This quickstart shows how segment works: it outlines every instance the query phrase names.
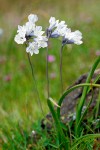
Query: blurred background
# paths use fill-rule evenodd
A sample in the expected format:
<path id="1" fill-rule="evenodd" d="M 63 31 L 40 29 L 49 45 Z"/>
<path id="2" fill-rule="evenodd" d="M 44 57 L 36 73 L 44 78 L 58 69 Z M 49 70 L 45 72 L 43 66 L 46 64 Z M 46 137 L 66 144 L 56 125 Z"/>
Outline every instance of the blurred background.
<path id="1" fill-rule="evenodd" d="M 31 1 L 23 0 L 0 0 L 0 26 L 3 30 L 3 33 L 0 37 L 0 124 L 1 130 L 4 126 L 8 128 L 11 124 L 11 122 L 16 123 L 21 121 L 25 126 L 29 125 L 38 119 L 43 117 L 40 107 L 38 105 L 36 92 L 34 83 L 32 79 L 31 71 L 25 50 L 25 47 L 22 45 L 17 45 L 14 41 L 14 37 L 16 33 L 18 24 L 23 25 L 27 20 L 28 15 L 32 13 L 37 14 L 39 18 L 38 25 L 42 25 L 44 31 L 49 25 L 48 21 L 51 16 L 53 16 L 60 20 L 65 20 L 67 24 L 72 30 L 72 31 L 79 30 L 83 33 L 83 44 L 79 46 L 75 45 L 69 45 L 64 48 L 63 53 L 63 79 L 64 89 L 66 89 L 69 85 L 73 84 L 78 77 L 87 72 L 88 72 L 94 61 L 97 56 L 100 55 L 100 4 L 100 0 L 53 0 L 29 0 Z M 50 92 L 52 98 L 57 101 L 60 97 L 60 92 L 59 67 L 59 52 L 61 44 L 61 41 L 57 39 L 51 39 L 49 47 L 49 54 L 54 56 L 54 61 L 49 63 Z M 33 55 L 31 58 L 34 68 L 35 75 L 43 109 L 45 114 L 48 112 L 48 109 L 46 101 L 47 94 L 46 89 L 46 49 L 41 49 L 39 55 Z"/>

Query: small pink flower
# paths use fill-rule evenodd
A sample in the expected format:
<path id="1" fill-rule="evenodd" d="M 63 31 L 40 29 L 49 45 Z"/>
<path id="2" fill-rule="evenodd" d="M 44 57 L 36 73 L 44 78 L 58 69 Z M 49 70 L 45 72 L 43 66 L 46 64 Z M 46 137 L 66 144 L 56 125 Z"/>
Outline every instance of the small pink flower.
<path id="1" fill-rule="evenodd" d="M 97 50 L 96 53 L 97 56 L 100 56 L 100 50 Z"/>
<path id="2" fill-rule="evenodd" d="M 54 62 L 55 61 L 55 57 L 53 55 L 49 55 L 48 58 L 48 62 Z"/>
<path id="3" fill-rule="evenodd" d="M 56 77 L 56 72 L 55 74 L 54 72 L 50 74 L 50 78 L 53 79 Z"/>
<path id="4" fill-rule="evenodd" d="M 4 78 L 4 79 L 6 82 L 10 82 L 12 78 L 11 79 L 11 75 L 6 75 Z"/>

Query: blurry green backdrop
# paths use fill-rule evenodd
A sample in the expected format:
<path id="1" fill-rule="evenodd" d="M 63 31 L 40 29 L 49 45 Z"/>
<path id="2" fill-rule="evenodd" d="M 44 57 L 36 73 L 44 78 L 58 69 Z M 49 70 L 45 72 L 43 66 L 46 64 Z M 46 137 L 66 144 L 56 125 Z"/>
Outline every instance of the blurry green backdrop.
<path id="1" fill-rule="evenodd" d="M 30 124 L 38 119 L 43 117 L 37 101 L 37 97 L 33 80 L 32 79 L 31 70 L 28 62 L 27 55 L 25 51 L 25 47 L 22 45 L 17 45 L 14 41 L 14 37 L 16 33 L 18 24 L 23 25 L 27 20 L 27 16 L 31 13 L 37 14 L 39 18 L 38 24 L 43 26 L 44 31 L 49 25 L 48 21 L 51 16 L 53 16 L 60 20 L 65 20 L 69 27 L 74 31 L 78 29 L 82 32 L 83 36 L 83 44 L 79 46 L 75 45 L 70 45 L 65 47 L 63 51 L 63 76 L 64 90 L 70 85 L 83 73 L 88 72 L 97 55 L 100 55 L 100 4 L 100 0 L 53 0 L 29 0 L 31 1 L 23 0 L 24 1 L 16 0 L 0 0 L 0 27 L 4 30 L 3 34 L 0 38 L 0 123 L 1 133 L 4 126 L 9 127 L 11 122 L 16 123 L 22 121 L 24 126 L 30 125 Z M 32 55 L 31 59 L 34 66 L 34 70 L 36 78 L 42 104 L 45 114 L 49 111 L 48 110 L 46 100 L 47 95 L 46 90 L 46 49 L 41 49 L 39 55 Z M 61 41 L 57 39 L 50 39 L 49 54 L 54 55 L 56 60 L 52 63 L 49 63 L 50 90 L 50 94 L 53 99 L 56 100 L 60 97 L 60 91 L 59 68 L 59 53 Z"/>

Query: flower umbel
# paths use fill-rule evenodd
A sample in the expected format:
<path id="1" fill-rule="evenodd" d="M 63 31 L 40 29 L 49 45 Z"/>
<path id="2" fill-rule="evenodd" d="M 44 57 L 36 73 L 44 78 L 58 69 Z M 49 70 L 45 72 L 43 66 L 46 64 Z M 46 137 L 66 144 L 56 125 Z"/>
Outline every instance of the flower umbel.
<path id="1" fill-rule="evenodd" d="M 76 32 L 71 32 L 71 29 L 67 27 L 66 23 L 64 22 L 66 21 L 60 21 L 59 23 L 59 20 L 56 20 L 55 17 L 51 17 L 49 20 L 50 25 L 49 26 L 47 29 L 47 32 L 46 33 L 48 38 L 57 38 L 61 36 L 62 38 L 63 36 L 62 44 L 63 46 L 67 44 L 75 44 L 79 45 L 83 43 L 82 40 L 82 33 L 78 30 L 74 31 Z"/>
<path id="2" fill-rule="evenodd" d="M 59 22 L 56 28 L 53 32 L 51 36 L 52 37 L 56 37 L 57 35 L 57 37 L 61 36 L 65 36 L 64 35 L 67 29 L 67 24 L 66 26 L 65 21 L 60 21 L 62 22 Z"/>
<path id="3" fill-rule="evenodd" d="M 31 14 L 28 16 L 28 22 L 26 22 L 26 24 L 22 26 L 18 25 L 17 35 L 16 35 L 14 39 L 16 43 L 20 44 L 24 44 L 25 43 L 27 47 L 26 48 L 26 52 L 30 53 L 32 57 L 33 54 L 37 54 L 39 53 L 39 49 L 42 47 L 45 48 L 43 47 L 47 47 L 47 40 L 46 36 L 43 36 L 44 32 L 43 30 L 42 32 L 42 28 L 41 26 L 37 26 L 36 27 L 35 22 L 39 20 L 38 19 L 37 15 Z"/>
<path id="4" fill-rule="evenodd" d="M 73 32 L 71 32 L 71 29 L 68 29 L 65 33 L 64 37 L 63 38 L 62 43 L 63 45 L 70 44 L 75 44 L 79 45 L 83 43 L 82 40 L 82 33 L 78 30 L 77 30 Z"/>
<path id="5" fill-rule="evenodd" d="M 56 20 L 55 17 L 51 17 L 49 20 L 50 25 L 48 29 L 51 30 L 56 27 L 57 27 L 57 25 L 59 21 L 60 20 Z"/>
<path id="6" fill-rule="evenodd" d="M 65 21 L 58 22 L 60 21 L 58 20 L 56 20 L 55 17 L 51 17 L 49 20 L 50 25 L 49 26 L 47 30 L 47 37 L 52 38 L 58 38 L 60 36 L 64 36 L 64 34 L 67 28 L 67 24 L 66 26 Z"/>
<path id="7" fill-rule="evenodd" d="M 39 52 L 38 48 L 38 44 L 35 42 L 30 42 L 28 47 L 26 48 L 26 52 L 31 54 L 32 57 L 33 53 L 36 54 L 40 53 Z"/>

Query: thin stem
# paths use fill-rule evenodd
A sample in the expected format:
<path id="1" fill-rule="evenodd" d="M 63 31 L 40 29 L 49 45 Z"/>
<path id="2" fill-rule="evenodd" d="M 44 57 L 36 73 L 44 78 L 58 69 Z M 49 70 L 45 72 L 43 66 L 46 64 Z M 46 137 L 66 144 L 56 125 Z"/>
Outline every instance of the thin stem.
<path id="1" fill-rule="evenodd" d="M 77 108 L 76 117 L 76 121 L 75 132 L 77 137 L 79 137 L 80 133 L 80 126 L 77 126 L 81 117 L 81 114 L 83 106 L 84 105 L 86 96 L 88 91 L 88 87 L 84 87 L 82 94 L 82 96 L 80 100 Z M 94 72 L 100 61 L 100 55 L 96 60 L 92 67 L 86 80 L 86 83 L 89 83 L 94 73 Z"/>
<path id="2" fill-rule="evenodd" d="M 37 86 L 37 84 L 34 73 L 33 66 L 31 62 L 31 60 L 29 54 L 27 54 L 29 62 L 31 68 L 33 80 L 34 80 L 35 87 L 38 98 L 38 103 L 41 109 L 43 115 L 44 117 L 44 112 L 42 106 L 39 94 Z"/>
<path id="3" fill-rule="evenodd" d="M 60 118 L 60 111 L 61 107 L 60 109 L 62 103 L 65 97 L 74 90 L 78 88 L 86 86 L 86 87 L 90 87 L 92 85 L 89 83 L 82 83 L 84 84 L 79 84 L 72 87 L 68 89 L 67 88 L 67 92 L 66 90 L 61 97 L 58 102 L 58 104 L 60 107 L 57 107 L 57 113 L 59 120 Z M 97 87 L 100 88 L 100 85 L 98 84 L 92 84 L 93 87 Z"/>
<path id="4" fill-rule="evenodd" d="M 74 143 L 73 141 L 73 144 L 71 148 L 71 150 L 73 150 L 77 149 L 77 146 L 83 142 L 85 141 L 89 141 L 89 139 L 93 139 L 98 138 L 100 137 L 100 134 L 86 134 L 88 135 L 81 136 L 81 137 L 76 139 Z"/>
<path id="5" fill-rule="evenodd" d="M 62 44 L 60 51 L 60 76 L 61 88 L 61 94 L 63 94 L 63 86 L 62 73 L 62 56 L 63 46 Z"/>
<path id="6" fill-rule="evenodd" d="M 49 108 L 55 123 L 56 128 L 58 136 L 60 146 L 60 150 L 62 150 L 62 147 L 66 150 L 70 149 L 69 148 L 69 142 L 68 137 L 65 137 L 63 130 L 61 126 L 60 121 L 55 110 L 54 109 L 54 108 L 50 99 L 48 99 L 47 102 Z"/>
<path id="7" fill-rule="evenodd" d="M 46 73 L 47 85 L 47 97 L 48 99 L 50 94 L 49 91 L 49 80 L 48 67 L 48 47 L 47 45 L 46 58 Z M 49 38 L 48 39 L 49 41 Z M 48 41 L 48 43 L 49 43 L 49 42 Z"/>
<path id="8" fill-rule="evenodd" d="M 95 118 L 96 120 L 99 114 L 100 106 L 100 90 L 99 93 L 96 106 Z"/>
<path id="9" fill-rule="evenodd" d="M 85 110 L 81 116 L 81 117 L 77 126 L 78 129 L 78 126 L 80 126 L 84 117 L 86 114 L 92 102 L 93 98 L 93 88 L 92 90 L 92 96 L 88 104 L 87 105 L 87 106 Z"/>

